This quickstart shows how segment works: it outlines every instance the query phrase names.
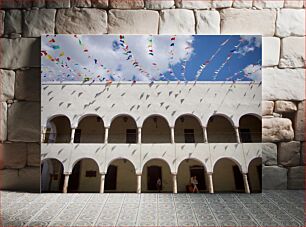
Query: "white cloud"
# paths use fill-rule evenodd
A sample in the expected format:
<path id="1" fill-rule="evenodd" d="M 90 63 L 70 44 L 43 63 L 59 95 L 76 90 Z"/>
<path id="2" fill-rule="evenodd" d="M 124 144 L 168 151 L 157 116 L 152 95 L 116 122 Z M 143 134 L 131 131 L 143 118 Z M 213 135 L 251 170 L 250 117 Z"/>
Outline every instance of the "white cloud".
<path id="1" fill-rule="evenodd" d="M 249 36 L 240 36 L 241 38 L 245 40 L 239 48 L 235 53 L 240 55 L 245 56 L 247 53 L 252 52 L 256 49 L 254 48 L 260 48 L 262 44 L 262 41 L 261 36 L 251 36 L 247 35 Z"/>
<path id="2" fill-rule="evenodd" d="M 251 64 L 249 65 L 243 69 L 243 71 L 246 77 L 247 77 L 255 81 L 261 81 L 262 79 L 262 74 L 261 65 L 255 65 Z"/>

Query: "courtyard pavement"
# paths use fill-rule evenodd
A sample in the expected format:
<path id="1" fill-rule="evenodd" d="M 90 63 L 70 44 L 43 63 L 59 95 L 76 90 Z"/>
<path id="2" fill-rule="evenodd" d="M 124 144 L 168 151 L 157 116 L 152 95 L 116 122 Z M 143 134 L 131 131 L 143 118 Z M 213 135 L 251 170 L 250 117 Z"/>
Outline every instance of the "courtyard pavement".
<path id="1" fill-rule="evenodd" d="M 3 226 L 304 226 L 304 191 L 265 191 L 259 194 L 190 194 L 131 194 L 127 193 L 109 194 L 35 194 L 1 191 L 1 205 Z"/>

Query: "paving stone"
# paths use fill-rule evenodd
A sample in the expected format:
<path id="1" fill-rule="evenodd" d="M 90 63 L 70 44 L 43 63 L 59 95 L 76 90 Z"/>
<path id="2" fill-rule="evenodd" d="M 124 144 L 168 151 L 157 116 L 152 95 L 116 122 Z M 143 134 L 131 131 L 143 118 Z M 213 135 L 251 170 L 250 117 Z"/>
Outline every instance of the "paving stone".
<path id="1" fill-rule="evenodd" d="M 201 1 L 187 0 L 175 0 L 175 4 L 177 8 L 194 9 L 208 9 L 212 7 L 212 1 L 210 0 Z"/>
<path id="2" fill-rule="evenodd" d="M 278 163 L 283 166 L 289 167 L 290 166 L 298 166 L 300 163 L 300 142 L 296 141 L 292 141 L 287 143 L 282 142 L 279 144 L 278 151 Z"/>
<path id="3" fill-rule="evenodd" d="M 145 0 L 145 8 L 148 9 L 157 10 L 164 9 L 173 8 L 175 7 L 175 3 L 174 0 L 166 0 L 168 1 L 160 0 Z"/>
<path id="4" fill-rule="evenodd" d="M 297 107 L 295 103 L 290 101 L 277 100 L 276 102 L 275 100 L 275 109 L 274 111 L 278 113 L 291 113 L 297 111 Z"/>
<path id="5" fill-rule="evenodd" d="M 262 101 L 262 114 L 263 116 L 267 115 L 271 115 L 273 114 L 274 106 L 274 102 L 272 101 Z"/>
<path id="6" fill-rule="evenodd" d="M 12 106 L 8 110 L 8 140 L 17 142 L 21 141 L 22 142 L 40 142 L 40 102 L 17 102 L 12 104 Z"/>
<path id="7" fill-rule="evenodd" d="M 274 34 L 275 26 L 276 14 L 275 10 L 267 9 L 260 10 L 244 9 L 239 9 L 232 8 L 228 9 L 224 9 L 220 11 L 221 19 L 221 34 L 260 34 L 264 36 L 273 36 Z"/>
<path id="8" fill-rule="evenodd" d="M 43 34 L 52 34 L 54 33 L 55 25 L 55 18 L 56 10 L 54 9 L 35 9 L 33 10 L 25 11 L 24 14 L 23 36 L 26 37 L 39 37 Z"/>
<path id="9" fill-rule="evenodd" d="M 160 20 L 159 30 L 159 34 L 194 34 L 195 32 L 195 21 L 194 14 L 192 10 L 182 9 L 165 9 L 167 10 L 162 10 L 160 14 L 161 15 Z"/>
<path id="10" fill-rule="evenodd" d="M 134 1 L 128 0 L 109 0 L 109 4 L 110 8 L 119 9 L 139 9 L 144 8 L 144 1 L 142 0 L 132 0 Z"/>
<path id="11" fill-rule="evenodd" d="M 27 166 L 40 167 L 40 162 L 41 164 L 40 157 L 40 144 L 36 143 L 27 143 L 27 151 L 28 149 L 27 158 Z"/>
<path id="12" fill-rule="evenodd" d="M 295 116 L 294 123 L 295 134 L 295 138 L 294 139 L 298 141 L 305 141 L 305 101 L 298 103 L 298 110 Z"/>
<path id="13" fill-rule="evenodd" d="M 285 168 L 280 167 L 276 166 L 264 166 L 262 172 L 262 185 L 263 189 L 287 189 L 287 169 Z"/>
<path id="14" fill-rule="evenodd" d="M 262 141 L 265 142 L 271 142 L 288 141 L 292 140 L 294 137 L 294 132 L 292 126 L 291 120 L 290 119 L 282 118 L 263 118 L 262 121 Z"/>
<path id="15" fill-rule="evenodd" d="M 263 37 L 262 40 L 262 62 L 263 66 L 275 66 L 279 64 L 280 53 L 281 45 L 280 38 L 274 37 Z"/>
<path id="16" fill-rule="evenodd" d="M 6 140 L 7 138 L 7 103 L 5 102 L 1 102 L 0 113 L 0 142 L 2 142 Z"/>
<path id="17" fill-rule="evenodd" d="M 287 69 L 267 68 L 263 68 L 263 79 L 264 81 L 262 91 L 262 96 L 263 100 L 305 100 L 305 74 L 303 69 Z"/>
<path id="18" fill-rule="evenodd" d="M 91 0 L 92 6 L 96 8 L 108 8 L 108 0 Z"/>
<path id="19" fill-rule="evenodd" d="M 284 7 L 287 8 L 303 8 L 303 0 L 284 0 Z"/>
<path id="20" fill-rule="evenodd" d="M 304 36 L 305 34 L 305 10 L 303 9 L 281 9 L 277 14 L 276 26 L 276 30 L 275 32 L 276 36 L 282 37 L 295 36 Z"/>
<path id="21" fill-rule="evenodd" d="M 281 57 L 279 66 L 282 68 L 292 68 L 305 67 L 305 38 L 303 37 L 288 37 L 282 39 L 281 52 Z"/>
<path id="22" fill-rule="evenodd" d="M 45 0 L 46 2 L 47 9 L 48 8 L 70 8 L 70 0 L 59 0 L 61 1 L 55 0 Z"/>
<path id="23" fill-rule="evenodd" d="M 11 9 L 13 10 L 8 10 L 5 15 L 4 26 L 4 32 L 5 34 L 18 33 L 22 33 L 22 12 L 21 10 Z"/>
<path id="24" fill-rule="evenodd" d="M 277 165 L 277 145 L 273 143 L 263 143 L 262 146 L 262 156 L 263 164 L 267 166 L 273 166 Z"/>
<path id="25" fill-rule="evenodd" d="M 300 166 L 298 167 L 293 167 L 289 168 L 288 173 L 288 189 L 295 189 L 293 190 L 299 189 L 303 189 L 305 188 L 304 181 L 305 173 L 304 166 Z"/>
<path id="26" fill-rule="evenodd" d="M 11 70 L 4 70 L 0 69 L 0 78 L 1 76 L 0 83 L 0 100 L 1 102 L 14 99 L 14 90 L 15 76 L 15 72 Z"/>
<path id="27" fill-rule="evenodd" d="M 108 29 L 108 33 L 117 34 L 157 34 L 158 31 L 159 15 L 157 11 L 147 10 L 110 10 L 109 13 Z"/>
<path id="28" fill-rule="evenodd" d="M 233 2 L 232 0 L 212 0 L 212 8 L 228 8 L 232 6 Z"/>
<path id="29" fill-rule="evenodd" d="M 92 3 L 91 4 L 91 0 L 70 0 L 71 7 L 91 7 Z"/>
<path id="30" fill-rule="evenodd" d="M 22 70 L 17 70 L 16 72 L 15 87 L 15 97 L 17 100 L 36 101 L 40 101 L 41 78 L 40 75 L 40 68 L 30 68 L 32 69 Z"/>
<path id="31" fill-rule="evenodd" d="M 197 25 L 196 26 L 196 33 L 199 34 L 220 34 L 220 15 L 218 11 L 202 10 L 196 10 L 195 12 Z"/>
<path id="32" fill-rule="evenodd" d="M 6 68 L 15 69 L 27 67 L 40 67 L 40 39 L 30 38 L 22 38 L 12 39 L 0 38 L 0 48 L 6 51 L 2 51 L 2 58 L 0 62 L 0 68 Z"/>
<path id="33" fill-rule="evenodd" d="M 77 8 L 71 8 L 69 9 L 59 9 L 56 16 L 56 33 L 65 34 L 98 34 L 107 32 L 107 15 L 106 11 L 100 9 L 84 8 L 79 9 Z"/>
<path id="34" fill-rule="evenodd" d="M 268 0 L 254 0 L 253 2 L 253 6 L 259 9 L 268 8 L 282 8 L 284 4 L 284 0 L 272 0 L 274 1 Z"/>
<path id="35" fill-rule="evenodd" d="M 12 169 L 21 169 L 25 167 L 26 166 L 27 154 L 27 148 L 26 143 L 3 143 L 5 144 L 0 144 L 0 157 L 2 157 L 2 162 L 1 169 L 7 168 Z"/>
<path id="36" fill-rule="evenodd" d="M 0 35 L 1 37 L 4 33 L 4 25 L 5 15 L 5 11 L 1 10 L 0 11 Z"/>
<path id="37" fill-rule="evenodd" d="M 252 8 L 253 2 L 249 0 L 234 0 L 233 3 L 233 7 L 236 8 Z"/>

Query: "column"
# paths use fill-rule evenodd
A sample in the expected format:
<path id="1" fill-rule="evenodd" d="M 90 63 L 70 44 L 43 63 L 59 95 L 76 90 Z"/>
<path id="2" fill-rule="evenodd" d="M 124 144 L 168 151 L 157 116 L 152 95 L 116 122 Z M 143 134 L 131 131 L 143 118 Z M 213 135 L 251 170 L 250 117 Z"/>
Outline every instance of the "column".
<path id="1" fill-rule="evenodd" d="M 137 193 L 141 193 L 141 174 L 137 174 Z"/>
<path id="2" fill-rule="evenodd" d="M 67 193 L 68 189 L 69 178 L 70 174 L 65 174 L 64 183 L 63 189 L 63 193 Z"/>
<path id="3" fill-rule="evenodd" d="M 207 128 L 205 127 L 203 127 L 203 133 L 204 139 L 204 143 L 208 143 L 207 130 Z"/>
<path id="4" fill-rule="evenodd" d="M 237 143 L 241 143 L 239 131 L 239 129 L 240 128 L 236 127 L 235 126 L 236 138 Z"/>
<path id="5" fill-rule="evenodd" d="M 104 186 L 105 178 L 105 174 L 103 174 L 105 173 L 101 174 L 100 189 L 100 193 L 104 193 Z"/>
<path id="6" fill-rule="evenodd" d="M 174 131 L 174 127 L 169 128 L 171 129 L 171 143 L 174 144 L 175 142 L 175 136 Z"/>
<path id="7" fill-rule="evenodd" d="M 76 128 L 72 128 L 71 131 L 71 138 L 70 143 L 74 143 L 75 129 Z"/>
<path id="8" fill-rule="evenodd" d="M 42 128 L 41 137 L 41 143 L 44 143 L 46 139 L 46 136 L 47 128 L 45 127 Z"/>
<path id="9" fill-rule="evenodd" d="M 104 143 L 108 143 L 108 137 L 109 131 L 109 127 L 105 127 L 105 136 Z"/>
<path id="10" fill-rule="evenodd" d="M 173 184 L 173 193 L 177 194 L 175 193 L 177 193 L 177 175 L 176 174 L 172 174 Z"/>
<path id="11" fill-rule="evenodd" d="M 243 178 L 245 190 L 245 193 L 250 193 L 250 190 L 248 182 L 247 173 L 243 173 Z"/>
<path id="12" fill-rule="evenodd" d="M 140 130 L 143 128 L 139 127 L 138 130 L 138 144 L 140 144 L 142 140 L 141 139 L 141 135 L 142 131 Z"/>
<path id="13" fill-rule="evenodd" d="M 209 193 L 214 193 L 213 181 L 212 174 L 214 173 L 207 173 L 208 177 L 209 189 Z"/>

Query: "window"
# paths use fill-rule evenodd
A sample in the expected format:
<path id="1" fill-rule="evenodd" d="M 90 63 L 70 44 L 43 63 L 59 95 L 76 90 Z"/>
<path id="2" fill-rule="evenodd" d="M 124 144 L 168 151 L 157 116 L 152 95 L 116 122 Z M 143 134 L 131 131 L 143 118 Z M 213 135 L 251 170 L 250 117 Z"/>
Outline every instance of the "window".
<path id="1" fill-rule="evenodd" d="M 136 129 L 127 129 L 126 132 L 126 143 L 136 143 L 137 141 Z"/>
<path id="2" fill-rule="evenodd" d="M 75 129 L 74 142 L 75 143 L 80 143 L 81 133 L 81 129 Z"/>
<path id="3" fill-rule="evenodd" d="M 194 129 L 184 129 L 184 133 L 185 143 L 195 143 L 194 133 Z"/>
<path id="4" fill-rule="evenodd" d="M 250 129 L 246 128 L 240 128 L 239 131 L 241 142 L 244 143 L 252 142 Z"/>

